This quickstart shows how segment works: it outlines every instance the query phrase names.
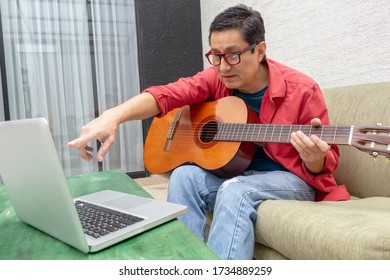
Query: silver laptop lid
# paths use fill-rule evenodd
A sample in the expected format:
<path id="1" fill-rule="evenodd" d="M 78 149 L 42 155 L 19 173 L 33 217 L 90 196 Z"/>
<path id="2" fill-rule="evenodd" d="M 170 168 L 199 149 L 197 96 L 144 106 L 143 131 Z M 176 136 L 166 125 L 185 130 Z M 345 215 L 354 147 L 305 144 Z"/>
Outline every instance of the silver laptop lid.
<path id="1" fill-rule="evenodd" d="M 73 201 L 52 137 L 47 121 L 43 118 L 0 122 L 0 172 L 9 195 L 10 200 L 19 219 L 85 252 L 89 250 Z"/>

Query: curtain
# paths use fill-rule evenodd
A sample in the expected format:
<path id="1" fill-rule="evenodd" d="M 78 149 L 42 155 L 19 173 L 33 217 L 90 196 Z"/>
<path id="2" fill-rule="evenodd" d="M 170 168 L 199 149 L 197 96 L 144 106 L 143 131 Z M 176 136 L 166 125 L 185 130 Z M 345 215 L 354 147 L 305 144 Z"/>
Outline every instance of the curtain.
<path id="1" fill-rule="evenodd" d="M 5 117 L 4 119 L 4 111 L 3 100 L 3 96 L 2 83 L 0 78 L 0 121 L 4 121 Z M 0 173 L 0 185 L 3 185 L 4 184 Z M 1 68 L 0 70 L 0 75 L 1 73 Z"/>
<path id="2" fill-rule="evenodd" d="M 101 0 L 99 1 L 91 1 L 92 9 L 92 16 L 95 52 L 95 59 L 96 63 L 99 104 L 99 111 L 103 111 L 111 107 L 121 103 L 140 92 L 139 85 L 137 50 L 136 34 L 135 11 L 133 1 L 123 0 L 109 1 L 111 0 Z M 126 123 L 120 127 L 117 140 L 110 150 L 108 156 L 104 158 L 103 166 L 108 169 L 120 168 L 123 166 L 132 166 L 132 170 L 143 170 L 143 142 L 142 133 L 134 133 L 142 131 L 142 123 L 138 121 Z"/>
<path id="3" fill-rule="evenodd" d="M 2 82 L 0 78 L 0 120 L 0 121 L 4 121 L 5 119 L 4 112 L 3 95 Z M 1 68 L 0 70 L 0 76 L 1 78 Z M 1 181 L 0 182 L 1 185 Z M 0 179 L 1 180 L 1 177 Z"/>
<path id="4" fill-rule="evenodd" d="M 97 1 L 77 0 L 1 0 L 1 7 L 9 103 L 11 119 L 42 117 L 48 119 L 55 143 L 66 175 L 70 175 L 98 171 L 99 167 L 96 161 L 86 162 L 80 159 L 75 149 L 69 149 L 66 144 L 79 135 L 81 127 L 107 108 L 112 107 L 139 92 L 134 7 L 131 1 L 113 1 L 101 0 Z M 141 122 L 131 122 L 120 128 L 116 144 L 103 163 L 103 169 L 121 168 L 128 172 L 143 170 L 142 157 L 142 135 Z M 97 143 L 90 143 L 96 148 Z"/>

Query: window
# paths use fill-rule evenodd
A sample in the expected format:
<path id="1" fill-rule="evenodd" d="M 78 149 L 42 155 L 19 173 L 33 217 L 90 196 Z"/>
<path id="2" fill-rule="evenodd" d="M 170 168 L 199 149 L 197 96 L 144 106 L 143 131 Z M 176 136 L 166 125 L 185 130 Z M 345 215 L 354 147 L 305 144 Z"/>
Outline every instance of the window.
<path id="1" fill-rule="evenodd" d="M 6 92 L 0 92 L 8 97 L 9 103 L 5 109 L 2 97 L 0 103 L 0 121 L 5 119 L 4 111 L 8 111 L 10 120 L 27 118 L 44 117 L 48 119 L 56 146 L 66 174 L 71 175 L 96 171 L 103 169 L 111 169 L 120 168 L 127 172 L 144 171 L 142 158 L 143 150 L 142 121 L 129 122 L 121 126 L 116 142 L 100 166 L 97 162 L 88 163 L 80 159 L 76 150 L 67 148 L 67 143 L 78 136 L 82 126 L 93 119 L 106 109 L 121 103 L 140 92 L 139 85 L 134 1 L 125 0 L 119 1 L 101 0 L 94 1 L 86 0 L 3 0 L 0 7 L 3 41 L 5 62 L 3 67 L 6 75 Z"/>

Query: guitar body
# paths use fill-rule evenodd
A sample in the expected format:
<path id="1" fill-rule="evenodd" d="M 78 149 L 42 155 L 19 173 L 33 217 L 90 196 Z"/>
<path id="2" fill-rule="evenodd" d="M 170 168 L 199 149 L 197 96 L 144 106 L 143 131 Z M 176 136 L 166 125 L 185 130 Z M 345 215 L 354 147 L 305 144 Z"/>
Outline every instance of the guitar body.
<path id="1" fill-rule="evenodd" d="M 215 123 L 254 123 L 258 122 L 258 117 L 253 111 L 249 110 L 246 105 L 240 98 L 234 97 L 230 97 L 211 102 L 198 103 L 176 109 L 170 112 L 162 118 L 154 118 L 150 128 L 145 142 L 144 155 L 144 163 L 147 170 L 152 173 L 159 174 L 166 173 L 183 164 L 194 164 L 211 171 L 215 174 L 221 177 L 231 177 L 239 174 L 247 168 L 253 158 L 256 148 L 255 144 L 248 142 L 235 142 L 215 141 L 209 137 L 205 130 L 215 127 Z M 171 129 L 174 122 L 176 129 Z"/>

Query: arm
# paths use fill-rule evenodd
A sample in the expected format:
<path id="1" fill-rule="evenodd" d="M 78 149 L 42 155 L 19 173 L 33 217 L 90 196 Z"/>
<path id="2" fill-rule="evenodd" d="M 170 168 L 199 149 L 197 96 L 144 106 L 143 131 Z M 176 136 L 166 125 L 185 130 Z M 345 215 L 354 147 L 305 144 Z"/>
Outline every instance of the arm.
<path id="1" fill-rule="evenodd" d="M 117 130 L 120 124 L 126 121 L 145 119 L 160 113 L 160 109 L 154 97 L 149 92 L 144 92 L 115 107 L 104 111 L 101 116 L 85 125 L 81 130 L 80 137 L 68 143 L 68 147 L 77 148 L 79 155 L 84 159 L 90 161 L 93 157 L 91 153 L 94 149 L 86 144 L 89 142 L 95 140 L 99 140 L 102 144 L 97 154 L 97 160 L 101 161 L 115 141 Z"/>
<path id="2" fill-rule="evenodd" d="M 223 83 L 219 80 L 214 68 L 210 68 L 198 73 L 194 77 L 182 78 L 175 82 L 161 86 L 153 86 L 148 88 L 142 93 L 132 98 L 120 105 L 106 111 L 98 118 L 85 125 L 81 130 L 80 137 L 68 143 L 69 147 L 75 147 L 82 158 L 89 161 L 93 158 L 91 153 L 93 150 L 87 143 L 94 140 L 99 140 L 102 144 L 97 154 L 97 160 L 101 161 L 115 141 L 116 133 L 119 125 L 125 121 L 145 119 L 152 116 L 163 116 L 172 109 L 196 102 L 216 99 L 229 94 L 229 92 L 226 88 L 222 87 Z"/>

